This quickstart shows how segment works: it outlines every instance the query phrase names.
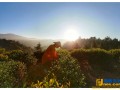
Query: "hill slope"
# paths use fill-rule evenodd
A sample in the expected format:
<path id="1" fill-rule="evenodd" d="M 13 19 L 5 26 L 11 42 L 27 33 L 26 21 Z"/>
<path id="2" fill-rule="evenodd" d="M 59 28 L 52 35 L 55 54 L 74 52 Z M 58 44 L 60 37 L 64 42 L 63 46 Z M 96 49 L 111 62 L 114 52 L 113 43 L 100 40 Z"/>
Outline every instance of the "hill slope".
<path id="1" fill-rule="evenodd" d="M 0 48 L 5 48 L 7 50 L 22 50 L 27 52 L 31 52 L 33 50 L 29 47 L 27 47 L 22 44 L 19 43 L 19 42 L 11 40 L 1 39 L 0 40 Z"/>

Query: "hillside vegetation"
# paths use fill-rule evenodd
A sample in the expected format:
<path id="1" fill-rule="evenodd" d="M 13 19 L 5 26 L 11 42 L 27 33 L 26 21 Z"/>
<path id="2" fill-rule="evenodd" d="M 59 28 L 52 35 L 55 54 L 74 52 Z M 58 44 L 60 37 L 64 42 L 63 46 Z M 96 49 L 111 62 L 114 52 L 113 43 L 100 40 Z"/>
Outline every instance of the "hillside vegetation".
<path id="1" fill-rule="evenodd" d="M 87 39 L 81 38 L 79 38 L 75 41 L 71 42 L 67 42 L 63 45 L 63 49 L 64 48 L 68 50 L 70 50 L 82 48 L 86 49 L 95 48 L 99 48 L 107 50 L 114 49 L 120 49 L 120 40 L 119 40 L 116 38 L 113 39 L 107 36 L 108 37 L 106 37 L 103 39 L 98 38 L 94 37 L 91 37 Z"/>
<path id="2" fill-rule="evenodd" d="M 11 50 L 20 50 L 31 53 L 33 50 L 29 47 L 26 46 L 22 44 L 17 41 L 9 40 L 4 39 L 0 39 L 0 48 L 5 48 L 5 49 L 10 51 Z"/>
<path id="3" fill-rule="evenodd" d="M 37 45 L 34 50 L 21 44 L 18 42 L 10 40 L 0 39 L 0 87 L 22 87 L 28 88 L 26 87 L 45 88 L 49 88 L 53 87 L 58 88 L 63 88 L 70 87 L 68 88 L 83 87 L 91 87 L 97 85 L 95 84 L 96 78 L 120 78 L 119 73 L 120 75 L 120 49 L 111 49 L 107 50 L 100 48 L 91 48 L 87 49 L 83 48 L 71 49 L 69 52 L 66 47 L 66 49 L 62 49 L 57 50 L 59 57 L 57 61 L 52 62 L 50 66 L 45 66 L 41 64 L 41 58 L 44 52 L 41 48 L 41 44 L 37 44 Z"/>

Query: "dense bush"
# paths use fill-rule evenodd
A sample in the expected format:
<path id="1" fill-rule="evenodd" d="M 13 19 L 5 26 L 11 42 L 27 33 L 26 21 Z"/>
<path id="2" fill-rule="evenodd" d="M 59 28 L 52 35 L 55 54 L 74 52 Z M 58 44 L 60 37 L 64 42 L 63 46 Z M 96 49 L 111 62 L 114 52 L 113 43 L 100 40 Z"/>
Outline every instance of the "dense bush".
<path id="1" fill-rule="evenodd" d="M 113 49 L 109 51 L 113 58 L 113 60 L 112 64 L 114 68 L 114 71 L 120 73 L 119 70 L 120 72 L 120 49 Z"/>
<path id="2" fill-rule="evenodd" d="M 27 66 L 36 64 L 37 62 L 37 60 L 33 54 L 25 52 L 26 51 L 19 50 L 15 50 L 7 51 L 3 48 L 0 48 L 0 61 L 4 61 L 9 60 L 19 61 L 25 63 Z"/>
<path id="3" fill-rule="evenodd" d="M 37 60 L 38 63 L 41 63 L 42 61 L 42 57 L 44 53 L 43 51 L 38 50 L 34 52 L 34 55 Z"/>
<path id="4" fill-rule="evenodd" d="M 112 56 L 113 56 L 114 60 L 119 61 L 120 59 L 120 49 L 113 49 L 109 51 Z"/>
<path id="5" fill-rule="evenodd" d="M 81 73 L 80 67 L 76 59 L 72 58 L 69 53 L 69 52 L 64 50 L 60 50 L 58 51 L 59 55 L 59 59 L 53 62 L 51 68 L 50 66 L 50 71 L 48 73 L 48 78 L 50 79 L 53 72 L 57 78 L 58 82 L 62 84 L 65 84 L 66 82 L 70 82 L 70 87 L 84 87 L 85 83 L 84 78 L 85 80 L 85 76 Z"/>
<path id="6" fill-rule="evenodd" d="M 102 69 L 107 70 L 111 70 L 113 68 L 113 64 L 111 63 L 116 62 L 116 58 L 118 60 L 120 56 L 120 50 L 116 49 L 117 50 L 112 50 L 108 51 L 103 49 L 75 49 L 77 50 L 73 50 L 71 53 L 71 56 L 75 58 L 80 62 L 83 60 L 88 60 L 89 63 L 93 66 L 93 65 L 97 65 L 101 67 Z"/>
<path id="7" fill-rule="evenodd" d="M 5 53 L 5 49 L 4 48 L 0 48 L 0 54 L 1 54 Z"/>
<path id="8" fill-rule="evenodd" d="M 11 52 L 7 54 L 9 58 L 10 59 L 14 59 L 12 60 L 23 62 L 28 66 L 34 64 L 36 64 L 37 60 L 37 59 L 32 56 L 31 54 L 24 52 L 21 50 L 12 50 Z"/>
<path id="9" fill-rule="evenodd" d="M 8 56 L 6 55 L 0 54 L 0 61 L 8 61 Z"/>
<path id="10" fill-rule="evenodd" d="M 0 61 L 7 61 L 8 60 L 8 56 L 4 54 L 6 54 L 7 53 L 5 49 L 4 48 L 0 48 Z"/>
<path id="11" fill-rule="evenodd" d="M 5 62 L 4 60 L 4 62 L 0 62 L 0 87 L 5 87 L 3 88 L 8 87 L 20 87 L 24 86 L 24 82 L 26 78 L 26 68 L 24 64 L 20 62 L 10 61 Z"/>

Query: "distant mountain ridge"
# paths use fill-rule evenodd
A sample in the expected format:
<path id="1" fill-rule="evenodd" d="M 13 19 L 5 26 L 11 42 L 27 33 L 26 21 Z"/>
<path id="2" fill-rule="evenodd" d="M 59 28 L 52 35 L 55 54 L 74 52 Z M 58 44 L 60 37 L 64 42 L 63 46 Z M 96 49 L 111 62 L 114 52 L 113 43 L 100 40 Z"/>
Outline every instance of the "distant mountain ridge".
<path id="1" fill-rule="evenodd" d="M 0 34 L 0 38 L 2 39 L 15 40 L 28 39 L 25 37 L 14 34 L 10 33 L 6 34 Z"/>
<path id="2" fill-rule="evenodd" d="M 66 42 L 67 41 L 60 39 L 62 40 L 58 40 L 46 39 L 38 39 L 34 38 L 33 40 L 33 38 L 29 38 L 22 36 L 10 33 L 6 33 L 8 34 L 0 34 L 0 39 L 13 40 L 21 42 L 20 43 L 25 45 L 26 46 L 33 48 L 39 43 L 41 44 L 43 48 L 45 48 L 49 46 L 51 44 L 56 41 L 60 41 L 62 44 Z"/>

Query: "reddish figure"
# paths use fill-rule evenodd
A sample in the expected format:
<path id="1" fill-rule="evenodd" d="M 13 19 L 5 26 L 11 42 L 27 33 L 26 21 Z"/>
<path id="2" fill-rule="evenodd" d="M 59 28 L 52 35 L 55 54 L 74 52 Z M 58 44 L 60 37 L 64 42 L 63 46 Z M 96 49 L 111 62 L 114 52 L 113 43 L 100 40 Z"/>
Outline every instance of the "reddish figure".
<path id="1" fill-rule="evenodd" d="M 46 50 L 42 57 L 42 64 L 44 64 L 50 62 L 54 60 L 57 60 L 58 59 L 58 55 L 55 49 L 56 48 L 57 48 L 61 47 L 61 43 L 59 42 L 54 42 L 54 44 L 50 45 Z"/>

